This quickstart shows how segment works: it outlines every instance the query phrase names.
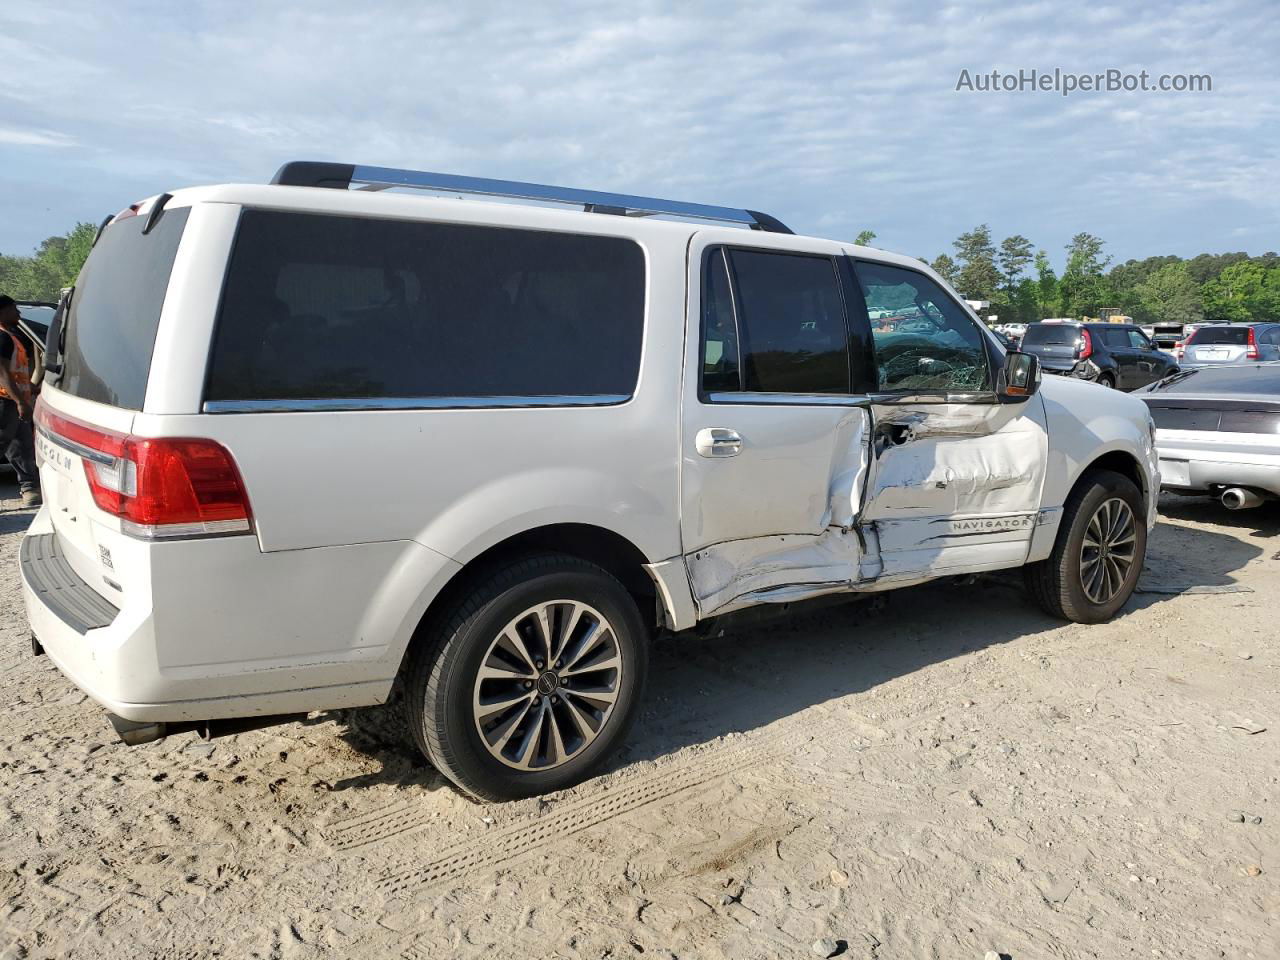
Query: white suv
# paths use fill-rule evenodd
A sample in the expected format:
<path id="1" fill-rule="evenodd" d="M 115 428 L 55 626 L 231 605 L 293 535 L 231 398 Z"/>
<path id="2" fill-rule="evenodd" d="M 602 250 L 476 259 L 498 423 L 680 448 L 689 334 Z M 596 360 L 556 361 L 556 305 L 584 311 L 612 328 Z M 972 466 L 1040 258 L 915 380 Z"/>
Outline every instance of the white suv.
<path id="1" fill-rule="evenodd" d="M 904 256 L 794 234 L 765 214 L 703 205 L 359 166 L 291 163 L 270 184 L 191 188 L 133 204 L 105 225 L 55 327 L 36 426 L 45 502 L 22 545 L 21 563 L 34 647 L 105 708 L 129 744 L 188 729 L 215 736 L 325 710 L 383 703 L 401 682 L 411 732 L 430 761 L 473 796 L 504 799 L 562 788 L 595 771 L 623 739 L 641 699 L 650 636 L 756 605 L 894 588 L 945 576 L 1024 566 L 1034 597 L 1053 614 L 1087 623 L 1111 617 L 1128 599 L 1141 569 L 1159 483 L 1148 415 L 1142 401 L 1062 378 L 1040 384 L 1035 358 L 1005 351 L 927 266 Z M 439 197 L 441 192 L 499 195 L 504 202 Z"/>

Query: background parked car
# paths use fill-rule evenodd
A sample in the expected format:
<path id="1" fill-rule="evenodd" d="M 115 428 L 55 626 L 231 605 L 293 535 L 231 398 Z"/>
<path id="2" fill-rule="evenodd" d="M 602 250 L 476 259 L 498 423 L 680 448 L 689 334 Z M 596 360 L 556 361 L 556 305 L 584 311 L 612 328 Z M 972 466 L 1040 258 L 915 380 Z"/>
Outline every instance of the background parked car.
<path id="1" fill-rule="evenodd" d="M 1126 390 L 1136 389 L 1176 372 L 1179 367 L 1171 356 L 1161 351 L 1137 326 L 1127 324 L 1042 322 L 1029 325 L 1022 339 L 1020 348 L 1039 357 L 1042 368 L 1046 373 L 1070 376 L 1096 382 L 1104 386 Z"/>
<path id="2" fill-rule="evenodd" d="M 1218 324 L 1202 326 L 1194 331 L 1183 343 L 1182 363 L 1187 366 L 1198 366 L 1280 360 L 1280 323 L 1256 323 L 1252 324 Z"/>
<path id="3" fill-rule="evenodd" d="M 1208 493 L 1218 497 L 1230 510 L 1256 506 L 1268 498 L 1280 496 L 1280 363 L 1269 362 L 1186 369 L 1139 392 L 1157 427 L 1157 444 L 1162 487 L 1183 493 Z"/>

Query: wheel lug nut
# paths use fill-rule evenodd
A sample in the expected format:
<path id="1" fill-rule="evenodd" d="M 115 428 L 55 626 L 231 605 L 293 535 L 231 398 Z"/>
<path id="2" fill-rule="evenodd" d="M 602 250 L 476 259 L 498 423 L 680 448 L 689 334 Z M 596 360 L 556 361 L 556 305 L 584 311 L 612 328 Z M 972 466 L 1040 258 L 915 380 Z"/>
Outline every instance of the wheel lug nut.
<path id="1" fill-rule="evenodd" d="M 544 668 L 544 661 L 540 660 L 536 660 L 536 667 L 540 670 Z"/>
<path id="2" fill-rule="evenodd" d="M 523 684 L 525 689 L 531 689 L 534 683 L 530 680 L 525 680 Z"/>
<path id="3" fill-rule="evenodd" d="M 562 661 L 558 659 L 555 663 L 555 668 L 559 670 L 562 666 Z"/>
<path id="4" fill-rule="evenodd" d="M 559 697 L 554 695 L 551 697 L 551 701 L 554 705 L 555 704 L 559 702 Z"/>

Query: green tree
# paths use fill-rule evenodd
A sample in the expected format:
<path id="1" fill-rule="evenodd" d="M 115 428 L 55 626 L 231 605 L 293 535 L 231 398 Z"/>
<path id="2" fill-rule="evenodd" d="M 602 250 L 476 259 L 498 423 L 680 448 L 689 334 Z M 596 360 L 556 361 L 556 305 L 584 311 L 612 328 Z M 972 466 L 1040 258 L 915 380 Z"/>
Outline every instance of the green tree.
<path id="1" fill-rule="evenodd" d="M 1010 321 L 1014 322 L 1029 323 L 1041 319 L 1046 315 L 1040 313 L 1039 290 L 1039 284 L 1037 279 L 1025 276 L 1020 279 L 1010 296 Z"/>
<path id="2" fill-rule="evenodd" d="M 1061 297 L 1058 280 L 1045 250 L 1040 250 L 1035 254 L 1034 267 L 1036 273 L 1035 288 L 1036 310 L 1039 315 L 1037 319 L 1061 315 Z"/>
<path id="3" fill-rule="evenodd" d="M 1154 256 L 1139 260 L 1131 259 L 1112 268 L 1106 276 L 1114 293 L 1122 300 L 1129 293 L 1160 268 L 1171 263 L 1183 262 L 1180 257 L 1170 255 L 1168 256 Z"/>
<path id="4" fill-rule="evenodd" d="M 1018 233 L 1002 241 L 998 256 L 998 264 L 1005 281 L 1005 290 L 1012 299 L 1022 273 L 1033 260 L 1033 247 L 1030 241 Z"/>
<path id="5" fill-rule="evenodd" d="M 955 263 L 949 255 L 944 253 L 937 256 L 930 264 L 933 270 L 946 280 L 950 285 L 955 286 L 957 282 L 957 268 Z"/>
<path id="6" fill-rule="evenodd" d="M 1073 317 L 1096 316 L 1099 309 L 1113 299 L 1113 293 L 1103 273 L 1111 258 L 1102 254 L 1103 240 L 1091 234 L 1082 232 L 1076 235 L 1067 246 L 1067 262 L 1059 286 L 1064 314 Z"/>
<path id="7" fill-rule="evenodd" d="M 1195 323 L 1204 320 L 1204 314 L 1200 287 L 1193 281 L 1186 263 L 1178 262 L 1165 265 L 1153 273 L 1134 290 L 1147 318 L 1156 323 Z"/>
<path id="8" fill-rule="evenodd" d="M 878 235 L 873 231 L 864 229 L 857 234 L 854 243 L 859 246 L 870 246 Z"/>
<path id="9" fill-rule="evenodd" d="M 1204 311 L 1207 319 L 1237 322 L 1280 320 L 1280 261 L 1274 266 L 1268 266 L 1266 257 L 1236 263 L 1223 270 L 1219 276 L 1203 286 Z"/>
<path id="10" fill-rule="evenodd" d="M 1227 268 L 1237 263 L 1251 259 L 1246 252 L 1233 252 L 1221 254 L 1201 254 L 1187 261 L 1189 277 L 1198 285 L 1203 285 L 1216 278 Z"/>
<path id="11" fill-rule="evenodd" d="M 48 238 L 40 244 L 33 256 L 0 256 L 0 291 L 17 299 L 55 301 L 61 289 L 73 283 L 91 248 L 98 229 L 91 223 L 80 223 L 67 234 Z"/>
<path id="12" fill-rule="evenodd" d="M 960 293 L 968 299 L 994 301 L 1000 285 L 1001 275 L 995 263 L 995 250 L 988 225 L 983 224 L 961 235 L 954 243 L 959 264 L 955 286 Z"/>

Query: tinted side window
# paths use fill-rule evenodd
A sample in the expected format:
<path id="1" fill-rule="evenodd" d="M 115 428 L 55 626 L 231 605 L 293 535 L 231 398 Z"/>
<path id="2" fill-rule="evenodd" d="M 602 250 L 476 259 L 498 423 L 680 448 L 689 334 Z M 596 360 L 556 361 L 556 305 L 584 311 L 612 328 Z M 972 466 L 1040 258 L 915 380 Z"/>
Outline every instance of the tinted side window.
<path id="1" fill-rule="evenodd" d="M 188 218 L 189 207 L 165 211 L 147 235 L 141 234 L 146 217 L 132 216 L 108 226 L 99 237 L 78 278 L 65 327 L 65 341 L 57 387 L 79 397 L 133 410 L 142 409 L 159 321 L 176 252 Z"/>
<path id="2" fill-rule="evenodd" d="M 242 215 L 219 312 L 207 400 L 530 397 L 620 397 L 632 394 L 638 378 L 644 314 L 645 268 L 643 251 L 630 240 L 512 229 L 246 210 Z"/>
<path id="3" fill-rule="evenodd" d="M 858 262 L 855 269 L 867 304 L 875 344 L 879 389 L 886 391 L 915 390 L 968 392 L 991 389 L 991 381 L 984 337 L 972 319 L 930 278 L 914 271 L 882 264 Z"/>
<path id="4" fill-rule="evenodd" d="M 1138 330 L 1130 329 L 1127 331 L 1128 337 L 1128 346 L 1141 350 L 1149 350 L 1151 347 L 1151 343 L 1143 333 Z"/>
<path id="5" fill-rule="evenodd" d="M 702 389 L 706 392 L 738 391 L 742 389 L 740 377 L 740 356 L 736 323 L 725 251 L 721 248 L 714 248 L 708 253 L 704 268 L 703 293 L 702 382 Z"/>
<path id="6" fill-rule="evenodd" d="M 1124 329 L 1117 328 L 1113 329 L 1105 328 L 1101 331 L 1104 344 L 1109 347 L 1124 348 L 1128 348 L 1130 345 L 1128 334 Z"/>
<path id="7" fill-rule="evenodd" d="M 743 388 L 748 391 L 812 394 L 845 394 L 850 388 L 848 333 L 835 262 L 831 258 L 734 249 L 727 252 L 732 268 L 738 322 Z"/>

